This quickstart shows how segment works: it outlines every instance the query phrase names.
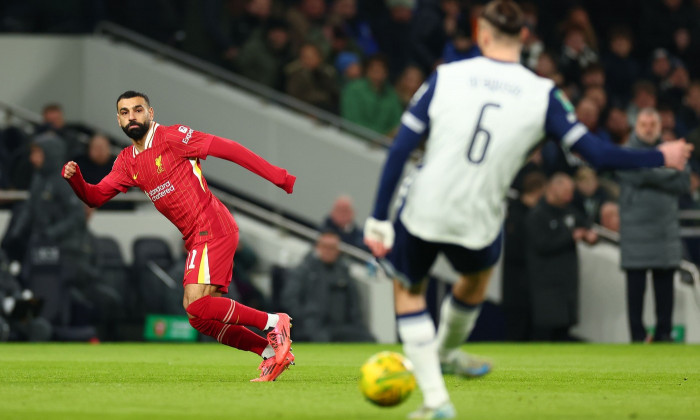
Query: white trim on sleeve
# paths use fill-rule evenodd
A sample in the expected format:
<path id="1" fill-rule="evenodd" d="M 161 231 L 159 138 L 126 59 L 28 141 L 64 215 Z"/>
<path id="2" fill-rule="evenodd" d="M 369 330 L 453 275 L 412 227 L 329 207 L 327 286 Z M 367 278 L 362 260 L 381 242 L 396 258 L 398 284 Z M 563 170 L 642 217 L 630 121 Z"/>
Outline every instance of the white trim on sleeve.
<path id="1" fill-rule="evenodd" d="M 418 134 L 422 134 L 426 128 L 426 124 L 414 115 L 408 111 L 403 113 L 401 118 L 401 122 L 407 127 L 413 131 Z"/>
<path id="2" fill-rule="evenodd" d="M 572 127 L 562 138 L 562 145 L 568 149 L 569 149 L 582 137 L 589 131 L 586 126 L 579 122 Z"/>

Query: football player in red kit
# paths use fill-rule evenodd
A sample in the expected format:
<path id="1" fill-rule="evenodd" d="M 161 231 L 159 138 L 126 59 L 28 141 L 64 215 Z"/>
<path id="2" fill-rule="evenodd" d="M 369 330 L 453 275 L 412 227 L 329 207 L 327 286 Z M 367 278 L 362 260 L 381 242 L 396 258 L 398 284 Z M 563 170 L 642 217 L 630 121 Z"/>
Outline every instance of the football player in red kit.
<path id="1" fill-rule="evenodd" d="M 286 313 L 268 314 L 223 297 L 231 281 L 234 255 L 238 241 L 238 227 L 231 213 L 210 191 L 201 170 L 200 159 L 215 156 L 238 164 L 273 183 L 288 193 L 292 193 L 295 177 L 282 168 L 274 166 L 236 142 L 194 130 L 184 125 L 163 126 L 154 121 L 154 111 L 146 94 L 128 90 L 117 98 L 118 123 L 134 143 L 120 152 L 110 173 L 96 185 L 85 183 L 77 163 L 70 161 L 63 166 L 63 175 L 78 196 L 90 207 L 99 207 L 120 192 L 125 192 L 131 187 L 137 187 L 144 191 L 158 210 L 181 231 L 188 253 L 184 274 L 184 295 L 183 304 L 194 328 L 226 345 L 255 353 L 263 357 L 258 378 L 252 381 L 274 381 L 295 359 L 290 350 L 290 318 Z M 270 331 L 266 339 L 251 331 L 247 326 Z"/>

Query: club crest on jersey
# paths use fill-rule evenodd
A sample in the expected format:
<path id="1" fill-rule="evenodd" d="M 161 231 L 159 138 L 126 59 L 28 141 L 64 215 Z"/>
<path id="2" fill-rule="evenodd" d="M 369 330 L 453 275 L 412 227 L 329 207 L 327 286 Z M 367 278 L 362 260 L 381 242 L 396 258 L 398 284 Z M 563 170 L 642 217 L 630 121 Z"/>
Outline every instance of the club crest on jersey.
<path id="1" fill-rule="evenodd" d="M 134 181 L 136 181 L 138 176 L 138 172 L 137 172 L 133 174 L 132 177 Z"/>
<path id="2" fill-rule="evenodd" d="M 162 155 L 159 155 L 155 160 L 155 164 L 157 168 L 157 173 L 161 173 L 165 170 L 164 169 L 162 165 Z"/>

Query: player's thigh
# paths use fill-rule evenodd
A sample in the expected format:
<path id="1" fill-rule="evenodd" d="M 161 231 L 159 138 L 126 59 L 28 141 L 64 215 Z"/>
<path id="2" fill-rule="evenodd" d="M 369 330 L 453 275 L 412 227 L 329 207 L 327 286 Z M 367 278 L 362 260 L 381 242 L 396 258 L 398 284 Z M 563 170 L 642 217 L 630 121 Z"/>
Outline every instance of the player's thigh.
<path id="1" fill-rule="evenodd" d="M 228 235 L 194 245 L 192 249 L 188 250 L 183 281 L 183 285 L 186 287 L 191 284 L 200 285 L 213 285 L 217 287 L 217 291 L 224 294 L 228 292 L 228 287 L 232 278 L 233 259 L 238 242 L 238 236 L 237 235 Z"/>
<path id="2" fill-rule="evenodd" d="M 409 291 L 412 294 L 421 294 L 423 288 L 421 286 L 436 258 L 440 247 L 437 244 L 425 241 L 418 237 L 411 234 L 405 227 L 398 217 L 395 226 L 395 238 L 394 245 L 390 254 L 386 257 L 396 270 L 403 274 L 410 284 Z"/>
<path id="3" fill-rule="evenodd" d="M 492 243 L 481 249 L 471 249 L 452 244 L 443 244 L 440 248 L 452 266 L 456 271 L 465 275 L 476 274 L 491 268 L 497 263 L 501 255 L 502 243 L 502 232 L 497 237 Z"/>
<path id="4" fill-rule="evenodd" d="M 455 245 L 444 245 L 441 250 L 455 270 L 461 273 L 460 279 L 453 288 L 453 293 L 462 300 L 469 299 L 474 299 L 477 303 L 482 299 L 485 294 L 493 268 L 500 258 L 502 246 L 502 235 L 500 235 L 489 245 L 481 249 L 474 250 Z"/>

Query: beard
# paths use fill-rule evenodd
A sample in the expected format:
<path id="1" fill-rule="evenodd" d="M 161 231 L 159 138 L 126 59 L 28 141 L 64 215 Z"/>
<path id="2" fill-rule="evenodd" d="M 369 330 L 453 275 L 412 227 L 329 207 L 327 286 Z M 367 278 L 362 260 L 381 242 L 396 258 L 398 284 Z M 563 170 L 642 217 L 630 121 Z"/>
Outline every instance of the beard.
<path id="1" fill-rule="evenodd" d="M 135 140 L 139 140 L 149 131 L 151 121 L 147 119 L 147 121 L 143 123 L 139 123 L 135 121 L 129 123 L 125 126 L 121 127 L 125 134 L 129 137 Z M 135 125 L 137 127 L 131 127 Z"/>

